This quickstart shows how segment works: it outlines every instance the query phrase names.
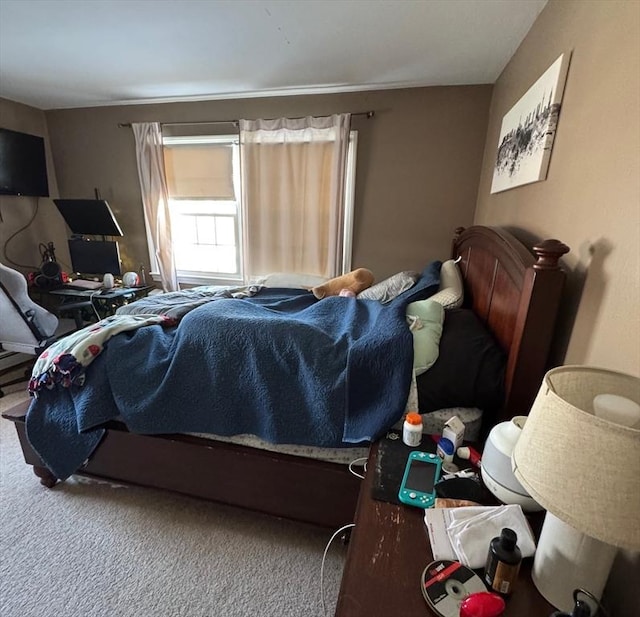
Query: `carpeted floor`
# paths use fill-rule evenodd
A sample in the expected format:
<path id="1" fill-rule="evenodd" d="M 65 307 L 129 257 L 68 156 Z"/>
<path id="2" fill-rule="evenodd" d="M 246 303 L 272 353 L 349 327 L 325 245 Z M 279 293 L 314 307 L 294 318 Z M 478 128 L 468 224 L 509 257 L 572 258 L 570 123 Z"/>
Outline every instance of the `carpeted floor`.
<path id="1" fill-rule="evenodd" d="M 150 489 L 128 488 L 72 479 L 50 490 L 41 486 L 29 467 L 24 464 L 12 422 L 0 419 L 0 616 L 5 617 L 284 617 L 323 617 L 320 584 L 320 570 L 323 552 L 332 533 L 328 531 Z M 324 574 L 324 596 L 328 615 L 334 612 L 346 549 L 336 540 L 328 551 Z M 23 384 L 6 388 L 6 396 L 0 400 L 0 412 L 25 397 Z"/>

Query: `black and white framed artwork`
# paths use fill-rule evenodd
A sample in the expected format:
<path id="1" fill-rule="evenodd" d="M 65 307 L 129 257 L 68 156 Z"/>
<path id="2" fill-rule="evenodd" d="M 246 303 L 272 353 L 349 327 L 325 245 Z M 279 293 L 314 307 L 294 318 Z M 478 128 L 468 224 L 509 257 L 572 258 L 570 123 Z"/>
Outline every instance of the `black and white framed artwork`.
<path id="1" fill-rule="evenodd" d="M 529 89 L 503 118 L 500 133 L 491 189 L 492 194 L 507 190 L 515 187 L 546 179 L 551 151 L 553 146 L 570 57 L 569 53 L 561 55 Z"/>

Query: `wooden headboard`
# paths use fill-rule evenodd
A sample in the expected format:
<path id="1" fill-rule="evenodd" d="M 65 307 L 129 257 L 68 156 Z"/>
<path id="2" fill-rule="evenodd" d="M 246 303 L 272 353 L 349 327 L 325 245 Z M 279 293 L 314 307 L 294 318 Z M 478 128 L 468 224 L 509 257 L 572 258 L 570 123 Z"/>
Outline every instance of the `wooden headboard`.
<path id="1" fill-rule="evenodd" d="M 505 382 L 505 403 L 494 422 L 506 420 L 516 415 L 527 415 L 548 367 L 548 357 L 561 298 L 565 275 L 557 261 L 571 249 L 558 240 L 545 240 L 533 246 L 531 252 L 509 232 L 499 228 L 479 226 L 456 229 L 452 247 L 452 258 L 458 258 L 465 285 L 465 307 L 472 308 L 492 333 L 507 355 Z"/>

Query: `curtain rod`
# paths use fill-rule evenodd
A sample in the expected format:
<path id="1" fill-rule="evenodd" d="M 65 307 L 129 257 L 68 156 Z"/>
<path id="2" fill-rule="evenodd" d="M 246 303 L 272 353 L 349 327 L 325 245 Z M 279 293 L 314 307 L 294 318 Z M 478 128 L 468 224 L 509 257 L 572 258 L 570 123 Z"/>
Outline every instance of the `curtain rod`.
<path id="1" fill-rule="evenodd" d="M 237 125 L 240 120 L 217 120 L 215 121 L 182 122 L 166 123 L 159 123 L 163 126 L 200 125 L 229 124 Z M 372 111 L 350 113 L 352 117 L 357 116 L 364 116 L 368 119 L 375 117 L 375 111 L 371 110 Z M 133 123 L 118 123 L 117 127 L 122 128 L 131 127 Z M 296 117 L 295 120 L 305 118 L 303 117 Z"/>

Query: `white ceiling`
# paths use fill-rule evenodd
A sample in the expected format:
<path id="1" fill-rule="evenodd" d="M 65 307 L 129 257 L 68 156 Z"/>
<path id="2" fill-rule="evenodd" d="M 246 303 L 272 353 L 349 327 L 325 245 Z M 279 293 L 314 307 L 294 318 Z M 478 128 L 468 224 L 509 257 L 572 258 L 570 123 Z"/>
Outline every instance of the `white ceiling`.
<path id="1" fill-rule="evenodd" d="M 548 0 L 37 0 L 0 0 L 0 96 L 42 109 L 290 94 L 337 92 L 419 86 L 494 83 Z"/>

